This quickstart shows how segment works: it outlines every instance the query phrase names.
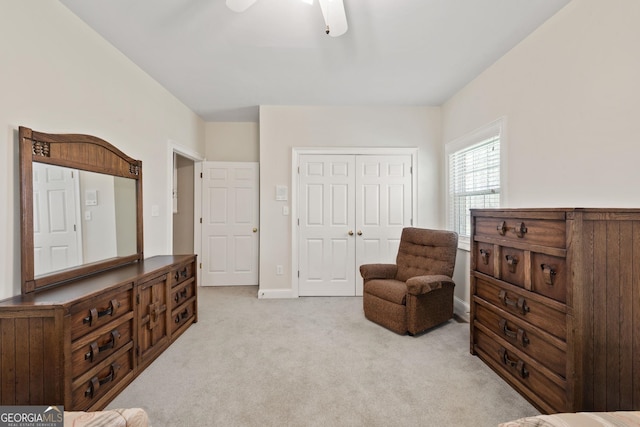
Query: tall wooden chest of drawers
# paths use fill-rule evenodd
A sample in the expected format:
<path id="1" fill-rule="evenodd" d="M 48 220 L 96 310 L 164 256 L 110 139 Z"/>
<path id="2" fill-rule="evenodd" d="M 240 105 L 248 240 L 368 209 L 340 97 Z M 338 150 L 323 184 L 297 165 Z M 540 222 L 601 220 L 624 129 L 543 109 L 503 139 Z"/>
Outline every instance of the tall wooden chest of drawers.
<path id="1" fill-rule="evenodd" d="M 471 211 L 472 232 L 471 251 L 471 350 L 521 394 L 543 412 L 640 410 L 640 209 L 577 209 L 477 209 Z"/>
<path id="2" fill-rule="evenodd" d="M 0 405 L 64 405 L 65 410 L 101 410 L 197 319 L 196 255 L 177 255 L 153 257 L 74 280 L 56 287 L 0 301 Z"/>

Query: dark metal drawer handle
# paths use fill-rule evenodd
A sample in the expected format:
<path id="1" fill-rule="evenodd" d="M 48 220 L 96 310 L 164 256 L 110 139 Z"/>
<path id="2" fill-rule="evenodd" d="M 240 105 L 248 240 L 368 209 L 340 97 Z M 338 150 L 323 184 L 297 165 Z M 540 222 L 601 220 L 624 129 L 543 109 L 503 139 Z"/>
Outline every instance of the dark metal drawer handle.
<path id="1" fill-rule="evenodd" d="M 543 274 L 545 284 L 552 286 L 554 277 L 556 275 L 556 271 L 553 268 L 553 267 L 547 264 L 541 264 L 541 267 Z"/>
<path id="2" fill-rule="evenodd" d="M 488 265 L 489 259 L 491 252 L 491 251 L 484 249 L 480 249 L 480 252 L 479 250 L 483 263 L 483 264 Z"/>
<path id="3" fill-rule="evenodd" d="M 519 297 L 517 301 L 507 298 L 506 290 L 501 290 L 498 295 L 503 304 L 507 306 L 511 306 L 517 308 L 524 315 L 531 310 L 527 305 L 524 297 Z"/>
<path id="4" fill-rule="evenodd" d="M 497 227 L 498 234 L 502 235 L 503 237 L 506 233 L 508 229 L 507 224 L 506 226 L 506 221 L 501 221 L 501 222 Z"/>
<path id="5" fill-rule="evenodd" d="M 499 326 L 504 335 L 509 338 L 516 339 L 517 342 L 522 344 L 523 347 L 526 347 L 530 342 L 523 329 L 519 328 L 515 331 L 511 330 L 508 328 L 506 319 L 500 319 Z"/>
<path id="6" fill-rule="evenodd" d="M 180 271 L 176 271 L 175 275 L 174 277 L 176 281 L 180 279 L 180 277 L 185 278 L 187 278 L 187 267 L 184 268 L 184 269 Z"/>
<path id="7" fill-rule="evenodd" d="M 517 225 L 513 228 L 513 232 L 515 233 L 517 237 L 522 238 L 527 232 L 528 231 L 524 223 L 522 221 L 521 223 L 517 223 Z"/>
<path id="8" fill-rule="evenodd" d="M 525 380 L 529 375 L 529 371 L 525 368 L 523 360 L 517 360 L 510 359 L 505 348 L 501 347 L 499 351 L 502 361 L 504 365 L 515 369 L 520 377 Z"/>
<path id="9" fill-rule="evenodd" d="M 89 323 L 91 327 L 94 323 L 94 322 L 103 317 L 108 315 L 112 316 L 116 314 L 117 310 L 120 306 L 120 302 L 116 299 L 111 300 L 108 308 L 99 312 L 95 307 L 89 310 L 89 315 L 83 319 L 83 324 Z"/>
<path id="10" fill-rule="evenodd" d="M 516 267 L 518 263 L 518 258 L 514 256 L 510 255 L 506 255 L 505 258 L 507 262 L 509 272 L 514 273 L 516 273 Z"/>
<path id="11" fill-rule="evenodd" d="M 175 317 L 174 322 L 177 324 L 188 317 L 189 313 L 187 308 L 184 309 L 184 310 Z"/>
<path id="12" fill-rule="evenodd" d="M 175 294 L 174 300 L 177 304 L 182 298 L 187 298 L 188 294 L 188 291 L 186 287 L 185 288 Z"/>
<path id="13" fill-rule="evenodd" d="M 116 363 L 112 363 L 110 368 L 110 372 L 108 375 L 101 379 L 97 377 L 93 377 L 90 381 L 90 385 L 85 392 L 85 397 L 93 398 L 101 386 L 110 382 L 115 381 L 117 372 L 120 368 L 120 365 Z"/>
<path id="14" fill-rule="evenodd" d="M 85 360 L 90 359 L 92 363 L 95 357 L 100 353 L 110 349 L 114 348 L 121 335 L 117 329 L 110 332 L 111 338 L 107 343 L 102 346 L 98 346 L 97 341 L 93 341 L 90 345 L 90 351 L 85 354 Z"/>

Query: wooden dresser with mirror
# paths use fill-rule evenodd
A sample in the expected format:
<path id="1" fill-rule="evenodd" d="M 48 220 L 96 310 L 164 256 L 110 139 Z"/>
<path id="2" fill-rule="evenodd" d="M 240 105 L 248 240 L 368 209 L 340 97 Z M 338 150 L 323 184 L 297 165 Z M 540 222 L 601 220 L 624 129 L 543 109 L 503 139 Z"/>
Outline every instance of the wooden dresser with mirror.
<path id="1" fill-rule="evenodd" d="M 42 133 L 20 126 L 19 135 L 21 194 L 21 237 L 22 275 L 21 294 L 0 302 L 0 405 L 63 405 L 66 410 L 101 410 L 147 366 L 197 320 L 197 285 L 196 254 L 143 257 L 142 165 L 102 139 L 87 135 Z"/>

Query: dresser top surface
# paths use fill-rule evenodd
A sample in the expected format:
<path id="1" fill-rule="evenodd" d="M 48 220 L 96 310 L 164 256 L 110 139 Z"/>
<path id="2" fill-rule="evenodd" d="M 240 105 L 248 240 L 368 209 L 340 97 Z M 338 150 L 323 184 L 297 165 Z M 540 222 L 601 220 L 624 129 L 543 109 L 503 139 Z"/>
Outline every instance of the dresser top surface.
<path id="1" fill-rule="evenodd" d="M 40 306 L 63 305 L 69 304 L 83 298 L 87 298 L 105 291 L 106 289 L 129 285 L 147 276 L 152 277 L 156 274 L 165 274 L 172 266 L 190 262 L 194 259 L 196 255 L 162 255 L 148 258 L 139 262 L 134 262 L 130 264 L 72 280 L 58 286 L 24 295 L 19 295 L 0 301 L 0 308 L 33 306 L 34 307 Z"/>

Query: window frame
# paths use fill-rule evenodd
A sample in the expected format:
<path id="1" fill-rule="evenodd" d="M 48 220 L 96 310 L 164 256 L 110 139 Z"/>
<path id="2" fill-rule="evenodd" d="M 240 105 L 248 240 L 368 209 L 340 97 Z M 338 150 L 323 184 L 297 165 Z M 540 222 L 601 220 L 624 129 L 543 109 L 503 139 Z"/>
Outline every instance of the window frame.
<path id="1" fill-rule="evenodd" d="M 450 189 L 451 180 L 450 155 L 486 141 L 497 136 L 499 137 L 500 155 L 500 177 L 499 206 L 504 207 L 506 198 L 506 171 L 507 167 L 506 160 L 506 117 L 501 118 L 469 133 L 453 140 L 445 144 L 445 154 L 444 158 L 445 168 L 445 187 L 446 197 L 445 210 L 447 229 L 455 231 L 451 213 L 453 201 Z M 458 241 L 458 248 L 463 250 L 470 251 L 470 236 L 464 236 L 460 235 Z"/>

